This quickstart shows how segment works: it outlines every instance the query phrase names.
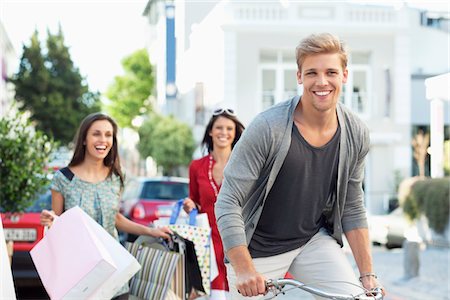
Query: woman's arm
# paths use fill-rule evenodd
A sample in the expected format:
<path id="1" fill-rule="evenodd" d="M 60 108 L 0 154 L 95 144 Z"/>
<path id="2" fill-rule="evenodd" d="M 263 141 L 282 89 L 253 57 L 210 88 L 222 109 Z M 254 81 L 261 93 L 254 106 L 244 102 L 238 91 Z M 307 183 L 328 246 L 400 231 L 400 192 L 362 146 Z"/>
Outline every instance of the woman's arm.
<path id="1" fill-rule="evenodd" d="M 55 217 L 60 215 L 63 213 L 64 207 L 64 198 L 61 193 L 58 192 L 54 190 L 51 190 L 52 196 L 52 210 L 50 211 L 45 209 L 41 212 L 40 217 L 40 223 L 44 226 L 48 226 L 49 228 L 52 224 Z"/>
<path id="2" fill-rule="evenodd" d="M 58 214 L 58 216 L 62 214 L 64 210 L 64 198 L 62 194 L 61 193 L 54 190 L 51 190 L 52 198 L 52 209 L 57 216 Z"/>
<path id="3" fill-rule="evenodd" d="M 173 233 L 168 227 L 154 228 L 149 227 L 139 224 L 128 219 L 120 213 L 117 213 L 115 220 L 116 228 L 121 231 L 137 235 L 146 235 L 156 237 L 161 237 L 165 239 L 169 239 L 171 237 L 168 235 Z"/>

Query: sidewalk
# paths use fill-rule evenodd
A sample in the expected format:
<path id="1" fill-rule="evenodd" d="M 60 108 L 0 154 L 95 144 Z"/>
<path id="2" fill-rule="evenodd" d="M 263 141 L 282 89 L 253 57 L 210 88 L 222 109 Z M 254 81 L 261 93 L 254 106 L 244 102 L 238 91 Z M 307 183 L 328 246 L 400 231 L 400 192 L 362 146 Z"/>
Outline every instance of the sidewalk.
<path id="1" fill-rule="evenodd" d="M 420 263 L 419 276 L 408 280 L 404 280 L 403 253 L 403 249 L 399 249 L 387 250 L 386 248 L 376 246 L 372 248 L 373 253 L 374 269 L 379 278 L 380 282 L 387 289 L 387 294 L 383 300 L 450 300 L 449 279 L 450 265 L 450 248 L 445 248 L 429 247 L 420 251 Z M 298 289 L 287 291 L 286 295 L 280 295 L 274 298 L 269 296 L 265 299 L 285 300 L 308 299 L 314 299 L 312 296 Z M 357 270 L 356 265 L 348 247 L 344 247 L 344 251 L 348 254 L 349 260 L 353 265 L 355 269 L 355 274 L 359 273 Z"/>
<path id="2" fill-rule="evenodd" d="M 408 280 L 404 280 L 404 260 L 403 249 L 399 249 L 387 250 L 380 247 L 373 247 L 373 252 L 374 268 L 381 282 L 386 288 L 388 295 L 384 298 L 388 300 L 450 300 L 449 282 L 450 262 L 450 249 L 446 248 L 430 247 L 420 251 L 420 261 L 419 276 Z"/>

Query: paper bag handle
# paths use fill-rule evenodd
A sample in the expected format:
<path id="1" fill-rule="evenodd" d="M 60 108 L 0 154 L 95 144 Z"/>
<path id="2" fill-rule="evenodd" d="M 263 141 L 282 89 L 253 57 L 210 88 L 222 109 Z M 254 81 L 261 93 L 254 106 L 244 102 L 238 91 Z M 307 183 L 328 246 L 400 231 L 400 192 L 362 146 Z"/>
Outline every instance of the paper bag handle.
<path id="1" fill-rule="evenodd" d="M 169 223 L 171 225 L 176 224 L 176 222 L 180 214 L 182 205 L 183 205 L 184 199 L 179 199 L 175 204 L 173 208 Z M 198 215 L 198 211 L 195 207 L 189 214 L 189 225 L 194 226 L 198 225 L 197 224 L 196 217 Z"/>

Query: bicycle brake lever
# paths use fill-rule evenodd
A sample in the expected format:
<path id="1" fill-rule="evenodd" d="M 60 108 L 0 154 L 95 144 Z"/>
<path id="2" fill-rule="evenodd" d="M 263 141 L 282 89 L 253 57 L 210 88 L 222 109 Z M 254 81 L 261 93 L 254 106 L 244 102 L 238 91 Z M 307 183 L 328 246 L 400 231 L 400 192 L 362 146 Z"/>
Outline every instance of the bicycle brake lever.
<path id="1" fill-rule="evenodd" d="M 285 292 L 280 285 L 277 284 L 279 283 L 272 281 L 274 280 L 270 279 L 266 281 L 266 291 L 271 292 L 273 293 L 274 297 L 275 297 L 280 294 L 286 295 L 285 294 Z"/>

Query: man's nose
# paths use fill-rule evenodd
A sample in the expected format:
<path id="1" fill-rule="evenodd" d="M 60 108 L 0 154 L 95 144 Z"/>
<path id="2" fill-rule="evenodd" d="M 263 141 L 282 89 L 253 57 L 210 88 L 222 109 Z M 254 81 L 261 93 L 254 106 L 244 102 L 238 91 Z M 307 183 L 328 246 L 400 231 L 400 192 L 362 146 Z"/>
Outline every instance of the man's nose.
<path id="1" fill-rule="evenodd" d="M 317 79 L 316 84 L 319 85 L 327 85 L 328 81 L 325 74 L 319 74 L 317 77 Z"/>

